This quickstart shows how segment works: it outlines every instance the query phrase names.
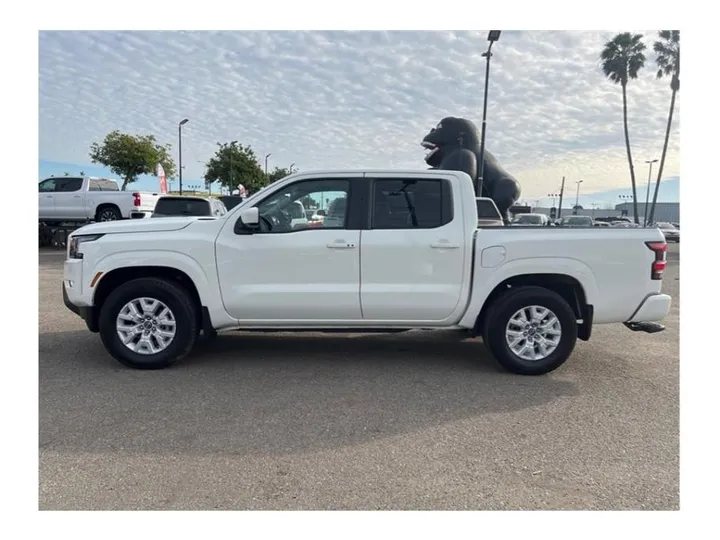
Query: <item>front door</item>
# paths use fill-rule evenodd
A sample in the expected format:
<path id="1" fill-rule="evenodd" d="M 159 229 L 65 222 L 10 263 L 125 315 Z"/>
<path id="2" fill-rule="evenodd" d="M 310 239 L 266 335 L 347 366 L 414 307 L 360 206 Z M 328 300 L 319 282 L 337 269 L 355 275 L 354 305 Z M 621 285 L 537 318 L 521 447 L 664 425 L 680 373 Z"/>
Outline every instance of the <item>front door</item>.
<path id="1" fill-rule="evenodd" d="M 451 316 L 456 310 L 463 295 L 463 283 L 466 265 L 469 265 L 465 228 L 460 204 L 453 204 L 453 188 L 450 180 L 443 178 L 413 178 L 409 175 L 393 174 L 377 174 L 373 179 L 372 210 L 370 229 L 362 232 L 361 281 L 361 298 L 364 320 L 371 321 L 441 322 Z"/>
<path id="2" fill-rule="evenodd" d="M 39 183 L 39 217 L 41 221 L 55 218 L 55 203 L 54 201 L 56 185 L 56 178 L 50 178 Z"/>
<path id="3" fill-rule="evenodd" d="M 360 229 L 348 230 L 346 202 L 351 195 L 352 175 L 336 175 L 299 178 L 271 192 L 256 204 L 259 210 L 261 230 L 252 234 L 237 234 L 234 229 L 237 218 L 231 217 L 221 231 L 216 244 L 216 259 L 222 297 L 227 312 L 242 323 L 262 325 L 320 324 L 324 321 L 361 320 L 359 289 L 360 259 Z M 305 208 L 318 208 L 321 204 L 330 205 L 339 210 L 324 221 L 297 220 L 292 217 L 298 202 Z"/>
<path id="4" fill-rule="evenodd" d="M 55 203 L 55 217 L 64 220 L 81 220 L 87 217 L 84 205 L 83 188 L 83 177 L 63 177 L 56 180 L 56 191 L 54 195 Z"/>

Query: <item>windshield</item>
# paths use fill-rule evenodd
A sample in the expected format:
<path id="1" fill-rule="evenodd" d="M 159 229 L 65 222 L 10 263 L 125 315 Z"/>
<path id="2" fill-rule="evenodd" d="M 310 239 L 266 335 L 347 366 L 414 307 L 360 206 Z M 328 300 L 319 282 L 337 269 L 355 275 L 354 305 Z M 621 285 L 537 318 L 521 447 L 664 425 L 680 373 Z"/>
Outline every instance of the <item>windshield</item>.
<path id="1" fill-rule="evenodd" d="M 534 225 L 538 224 L 542 224 L 543 220 L 542 221 L 542 216 L 538 215 L 520 215 L 515 221 L 516 223 L 521 224 L 530 224 Z"/>
<path id="2" fill-rule="evenodd" d="M 590 225 L 592 221 L 589 217 L 584 217 L 579 216 L 575 217 L 571 217 L 565 220 L 565 224 L 572 225 Z"/>

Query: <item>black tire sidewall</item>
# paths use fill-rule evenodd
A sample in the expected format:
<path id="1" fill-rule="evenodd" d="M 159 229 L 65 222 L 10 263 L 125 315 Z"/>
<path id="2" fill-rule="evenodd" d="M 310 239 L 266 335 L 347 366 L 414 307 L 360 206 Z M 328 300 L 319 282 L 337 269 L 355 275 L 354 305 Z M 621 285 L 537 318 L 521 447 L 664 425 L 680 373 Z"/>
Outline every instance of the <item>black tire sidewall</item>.
<path id="1" fill-rule="evenodd" d="M 97 219 L 96 221 L 100 222 L 103 214 L 107 212 L 112 212 L 115 218 L 114 220 L 120 220 L 121 216 L 119 210 L 113 207 L 102 207 L 98 212 Z"/>
<path id="2" fill-rule="evenodd" d="M 146 278 L 131 281 L 121 286 L 111 293 L 104 303 L 100 313 L 100 332 L 103 343 L 113 357 L 126 366 L 141 369 L 160 369 L 170 365 L 187 354 L 195 343 L 197 328 L 196 318 L 192 301 L 183 289 L 165 280 Z M 156 355 L 142 355 L 133 352 L 122 343 L 116 331 L 116 319 L 123 306 L 131 300 L 143 296 L 153 298 L 161 301 L 169 307 L 175 317 L 176 325 L 176 336 L 168 347 Z"/>
<path id="3" fill-rule="evenodd" d="M 577 341 L 577 318 L 572 308 L 561 296 L 554 292 L 540 287 L 521 287 L 511 290 L 502 297 L 498 298 L 488 314 L 484 335 L 484 340 L 496 360 L 506 369 L 515 373 L 529 375 L 539 375 L 548 373 L 556 369 L 566 361 L 572 352 Z M 507 324 L 512 316 L 520 309 L 533 305 L 542 306 L 552 311 L 558 318 L 562 333 L 560 342 L 556 350 L 543 360 L 533 361 L 524 360 L 513 353 L 506 342 L 505 331 Z"/>

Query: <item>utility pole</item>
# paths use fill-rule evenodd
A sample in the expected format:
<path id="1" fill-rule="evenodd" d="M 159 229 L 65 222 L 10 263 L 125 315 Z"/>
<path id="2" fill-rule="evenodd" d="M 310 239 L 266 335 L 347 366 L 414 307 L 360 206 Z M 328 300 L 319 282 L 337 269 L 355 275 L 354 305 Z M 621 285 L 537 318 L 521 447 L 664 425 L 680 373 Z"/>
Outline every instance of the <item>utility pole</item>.
<path id="1" fill-rule="evenodd" d="M 646 199 L 644 211 L 644 226 L 647 227 L 648 223 L 648 217 L 649 195 L 653 163 L 658 162 L 658 158 L 653 160 L 645 160 L 646 164 L 649 164 L 648 184 L 647 189 L 646 195 Z"/>
<path id="2" fill-rule="evenodd" d="M 563 176 L 562 181 L 560 192 L 558 209 L 557 218 L 558 219 L 560 219 L 562 210 L 562 205 L 564 192 L 565 180 L 565 176 Z"/>
<path id="3" fill-rule="evenodd" d="M 182 126 L 190 120 L 186 118 L 179 122 L 178 127 L 178 140 L 179 146 L 178 151 L 179 161 L 179 165 L 178 169 L 179 173 L 179 184 L 180 196 L 183 192 L 182 179 L 182 172 L 183 168 L 182 163 Z"/>

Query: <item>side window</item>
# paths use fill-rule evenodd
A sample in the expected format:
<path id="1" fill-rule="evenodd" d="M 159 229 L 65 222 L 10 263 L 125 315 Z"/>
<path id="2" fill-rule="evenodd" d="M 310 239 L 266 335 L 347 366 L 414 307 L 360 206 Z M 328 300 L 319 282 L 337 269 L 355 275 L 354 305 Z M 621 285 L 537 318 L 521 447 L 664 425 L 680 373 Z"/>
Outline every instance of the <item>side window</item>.
<path id="1" fill-rule="evenodd" d="M 100 179 L 90 179 L 88 185 L 88 191 L 119 191 L 117 183 L 112 181 Z"/>
<path id="2" fill-rule="evenodd" d="M 56 186 L 56 191 L 61 192 L 77 192 L 82 188 L 83 180 L 82 178 L 62 178 L 57 181 Z"/>
<path id="3" fill-rule="evenodd" d="M 346 227 L 347 219 L 347 203 L 349 192 L 350 181 L 345 179 L 320 179 L 299 181 L 288 185 L 267 197 L 257 205 L 261 221 L 261 231 L 268 233 L 286 233 L 309 229 L 342 229 Z M 307 220 L 305 213 L 305 208 L 322 208 L 327 210 L 326 216 L 320 216 L 315 220 Z"/>
<path id="4" fill-rule="evenodd" d="M 372 229 L 428 229 L 440 227 L 453 220 L 452 192 L 450 184 L 447 180 L 437 179 L 379 179 L 374 181 L 373 196 L 373 212 Z"/>
<path id="5" fill-rule="evenodd" d="M 40 181 L 39 188 L 39 192 L 55 192 L 56 190 L 56 179 L 48 179 L 41 182 Z"/>

